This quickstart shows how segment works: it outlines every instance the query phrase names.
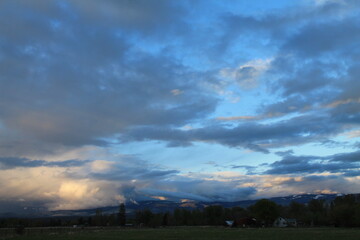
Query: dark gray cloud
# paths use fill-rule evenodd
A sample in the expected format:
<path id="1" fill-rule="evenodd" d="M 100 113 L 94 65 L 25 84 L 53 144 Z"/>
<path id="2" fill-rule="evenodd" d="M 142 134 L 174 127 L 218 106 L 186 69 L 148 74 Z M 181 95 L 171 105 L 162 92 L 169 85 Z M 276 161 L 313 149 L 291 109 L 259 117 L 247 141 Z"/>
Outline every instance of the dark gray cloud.
<path id="1" fill-rule="evenodd" d="M 331 138 L 358 128 L 360 121 L 359 79 L 360 41 L 359 0 L 327 1 L 319 5 L 303 5 L 299 8 L 274 11 L 256 15 L 233 12 L 205 15 L 207 1 L 185 1 L 145 0 L 123 1 L 107 0 L 37 1 L 5 0 L 0 3 L 0 169 L 24 170 L 41 166 L 66 168 L 55 182 L 41 188 L 32 186 L 37 198 L 45 196 L 56 203 L 67 202 L 73 208 L 72 201 L 82 203 L 85 195 L 91 205 L 117 203 L 119 195 L 135 199 L 156 194 L 175 199 L 188 198 L 210 201 L 229 201 L 245 199 L 258 193 L 256 187 L 238 187 L 242 184 L 257 182 L 249 178 L 266 178 L 265 174 L 303 176 L 300 181 L 295 178 L 281 184 L 302 191 L 321 189 L 337 190 L 352 184 L 345 178 L 359 175 L 359 152 L 343 153 L 322 157 L 316 156 L 298 156 L 291 152 L 277 152 L 281 160 L 260 167 L 268 167 L 266 171 L 259 173 L 258 168 L 241 164 L 217 167 L 248 170 L 247 181 L 235 178 L 228 181 L 215 180 L 214 176 L 186 177 L 178 170 L 150 164 L 135 158 L 108 156 L 86 160 L 48 161 L 31 159 L 47 159 L 37 156 L 39 152 L 50 157 L 55 149 L 59 153 L 85 145 L 98 145 L 105 149 L 118 138 L 120 143 L 134 141 L 164 141 L 171 147 L 185 147 L 197 142 L 215 144 L 267 153 L 276 148 L 314 143 L 329 147 L 336 145 L 349 147 L 350 143 L 334 142 Z M 259 93 L 265 93 L 270 100 L 259 104 L 258 116 L 249 117 L 247 121 L 225 124 L 210 119 L 221 101 L 230 90 L 239 95 L 241 101 L 248 94 L 239 86 L 239 80 L 248 81 L 258 76 Z M 252 66 L 235 67 L 247 62 L 269 59 L 262 71 Z M 218 74 L 224 69 L 234 69 L 235 78 L 224 83 Z M 2 194 L 6 194 L 7 178 L 3 181 Z M 326 172 L 332 176 L 307 176 Z M 181 128 L 188 123 L 194 128 Z M 19 187 L 19 192 L 30 192 Z"/>
<path id="2" fill-rule="evenodd" d="M 296 117 L 271 124 L 249 123 L 244 123 L 234 127 L 230 127 L 223 125 L 208 126 L 202 128 L 187 130 L 172 129 L 152 127 L 134 128 L 125 132 L 120 139 L 123 141 L 134 141 L 157 140 L 172 142 L 183 142 L 183 146 L 192 142 L 203 141 L 220 144 L 231 147 L 241 147 L 261 152 L 268 153 L 268 148 L 290 145 L 297 145 L 315 141 L 323 140 L 330 136 L 340 133 L 342 131 L 341 127 L 328 121 L 327 116 L 318 116 L 306 116 Z"/>
<path id="3" fill-rule="evenodd" d="M 53 25 L 57 27 L 68 20 L 79 22 L 85 24 L 91 24 L 97 27 L 117 27 L 120 31 L 124 30 L 139 33 L 148 37 L 156 35 L 158 33 L 164 36 L 166 31 L 168 33 L 175 30 L 173 26 L 177 26 L 176 30 L 182 30 L 180 25 L 185 14 L 185 10 L 183 4 L 173 1 L 156 0 L 152 2 L 142 0 L 126 1 L 122 1 L 106 0 L 99 2 L 95 0 L 89 0 L 86 3 L 80 0 L 70 1 L 41 0 L 33 1 L 27 1 L 17 0 L 11 1 L 7 0 L 1 2 L 1 8 L 5 10 L 4 14 L 8 17 L 15 14 L 25 13 L 24 19 L 33 20 L 37 18 L 41 20 L 53 20 Z M 15 26 L 14 30 L 10 32 L 15 35 L 24 31 L 15 31 L 20 26 L 22 30 L 29 31 L 26 26 L 32 26 L 31 22 L 20 22 L 24 24 L 18 25 L 16 21 L 11 23 L 9 27 Z M 47 21 L 42 22 L 46 25 Z"/>
<path id="4" fill-rule="evenodd" d="M 28 149 L 29 142 L 45 142 L 49 149 L 60 145 L 79 146 L 86 144 L 107 145 L 105 138 L 124 133 L 122 140 L 166 140 L 169 146 L 188 146 L 194 141 L 206 141 L 233 147 L 242 147 L 268 154 L 268 147 L 297 144 L 322 140 L 340 132 L 344 124 L 357 123 L 359 104 L 351 102 L 320 111 L 323 115 L 301 117 L 272 124 L 248 123 L 231 128 L 218 125 L 183 132 L 176 128 L 194 121 L 203 119 L 215 110 L 218 100 L 201 86 L 199 79 L 203 80 L 205 73 L 195 71 L 177 58 L 176 50 L 169 51 L 166 44 L 160 46 L 157 54 L 144 51 L 141 45 L 145 44 L 137 35 L 157 37 L 157 33 L 174 37 L 192 36 L 191 25 L 186 24 L 187 5 L 169 1 L 158 1 L 154 4 L 143 1 L 105 1 L 98 3 L 92 0 L 85 4 L 81 1 L 64 2 L 46 1 L 33 2 L 7 1 L 2 2 L 3 22 L 12 22 L 0 29 L 2 37 L 0 43 L 4 50 L 0 59 L 1 81 L 0 98 L 0 118 L 3 128 L 11 132 L 11 137 L 0 136 L 0 146 L 18 141 L 17 148 Z M 296 112 L 306 113 L 314 107 L 321 108 L 335 101 L 344 100 L 356 95 L 355 86 L 358 73 L 350 61 L 340 65 L 333 57 L 347 55 L 359 36 L 353 35 L 359 24 L 352 14 L 355 2 L 344 4 L 330 2 L 316 7 L 308 7 L 302 11 L 294 9 L 285 13 L 276 12 L 259 17 L 230 14 L 224 15 L 219 21 L 226 26 L 221 32 L 223 44 L 230 39 L 229 34 L 238 36 L 247 31 L 259 34 L 267 33 L 267 38 L 275 40 L 280 52 L 272 63 L 268 73 L 272 78 L 271 89 L 282 96 L 280 101 L 262 106 L 259 112 L 266 115 L 278 115 Z M 246 76 L 252 75 L 252 68 L 241 69 Z M 330 54 L 326 61 L 315 51 Z M 345 60 L 355 58 L 355 50 Z M 340 38 L 330 37 L 336 33 Z M 322 46 L 311 49 L 325 41 Z M 315 34 L 316 38 L 308 41 Z"/>
<path id="5" fill-rule="evenodd" d="M 153 181 L 171 176 L 179 173 L 179 171 L 177 170 L 156 170 L 145 168 L 140 168 L 139 166 L 136 168 L 132 168 L 127 166 L 121 165 L 123 166 L 118 166 L 111 170 L 104 173 L 94 173 L 90 174 L 91 177 L 95 179 L 115 181 L 117 180 L 121 181 L 125 181 L 125 180 L 129 181 L 135 179 L 138 181 L 147 181 L 145 180 Z"/>
<path id="6" fill-rule="evenodd" d="M 330 157 L 329 156 L 330 161 L 335 162 L 352 163 L 356 163 L 360 162 L 360 151 L 356 151 L 354 152 L 346 153 L 336 154 Z"/>
<path id="7" fill-rule="evenodd" d="M 346 172 L 342 175 L 345 177 L 356 177 L 360 176 L 360 170 L 350 170 Z"/>
<path id="8" fill-rule="evenodd" d="M 315 6 L 311 4 L 307 6 L 305 5 L 288 9 L 285 11 L 275 11 L 258 16 L 245 15 L 241 13 L 228 13 L 223 15 L 221 19 L 221 27 L 226 30 L 218 41 L 219 52 L 231 51 L 236 41 L 243 41 L 249 35 L 253 36 L 252 40 L 257 43 L 256 47 L 270 48 L 276 48 L 280 45 L 288 42 L 296 33 L 301 32 L 304 26 L 312 26 L 323 23 L 325 18 L 328 21 L 337 21 L 342 19 L 347 16 L 352 16 L 359 12 L 358 10 L 359 4 L 357 1 L 346 1 L 346 3 L 332 1 L 328 1 L 323 4 Z M 320 50 L 327 47 L 321 46 Z M 320 39 L 317 43 L 321 43 Z M 320 38 L 324 37 L 322 34 Z M 266 38 L 265 44 L 263 43 Z M 326 34 L 332 34 L 327 32 Z"/>
<path id="9" fill-rule="evenodd" d="M 280 152 L 279 155 L 282 156 L 282 160 L 269 164 L 270 169 L 264 172 L 270 174 L 308 174 L 328 172 L 333 173 L 341 173 L 346 176 L 350 175 L 353 176 L 359 172 L 360 152 L 358 151 L 347 153 L 336 154 L 332 155 L 319 157 L 320 156 L 296 156 L 291 152 Z"/>
<path id="10" fill-rule="evenodd" d="M 272 62 L 268 72 L 274 77 L 268 87 L 282 96 L 282 100 L 265 106 L 259 112 L 285 114 L 295 112 L 304 112 L 315 109 L 321 112 L 325 112 L 331 115 L 331 118 L 335 118 L 336 124 L 343 125 L 347 119 L 340 119 L 338 116 L 348 117 L 349 114 L 355 113 L 358 102 L 351 102 L 350 99 L 355 100 L 359 97 L 354 89 L 358 89 L 358 65 L 356 60 L 360 55 L 357 44 L 360 39 L 359 31 L 360 25 L 357 15 L 359 13 L 358 8 L 358 3 L 349 1 L 348 3 L 340 4 L 341 8 L 345 7 L 347 10 L 335 18 L 321 18 L 321 21 L 309 21 L 298 29 L 295 33 L 284 39 L 283 43 L 279 45 L 279 54 Z M 353 105 L 351 113 L 350 111 L 344 116 L 342 108 L 351 104 Z M 334 105 L 337 101 L 342 101 L 347 104 Z M 325 106 L 331 106 L 331 109 L 320 109 Z"/>
<path id="11" fill-rule="evenodd" d="M 328 1 L 322 4 L 309 6 L 280 12 L 267 13 L 261 16 L 247 16 L 239 14 L 230 14 L 222 18 L 227 29 L 220 45 L 235 46 L 232 41 L 240 41 L 246 35 L 251 34 L 262 40 L 266 39 L 268 43 L 262 47 L 266 48 L 270 47 L 277 49 L 278 53 L 272 62 L 270 67 L 267 71 L 267 82 L 272 90 L 282 96 L 278 102 L 266 104 L 258 111 L 262 114 L 286 114 L 296 112 L 305 112 L 315 107 L 326 105 L 337 100 L 347 100 L 350 91 L 355 94 L 357 87 L 350 88 L 346 86 L 356 86 L 358 73 L 349 69 L 359 69 L 353 66 L 357 61 L 359 54 L 357 44 L 359 40 L 358 29 L 360 25 L 358 20 L 359 8 L 359 3 L 355 1 L 338 2 Z M 332 116 L 337 116 L 336 110 Z"/>
<path id="12" fill-rule="evenodd" d="M 81 12 L 81 16 L 85 18 L 85 20 L 98 24 L 111 25 L 129 31 L 134 31 L 141 34 L 144 37 L 150 37 L 158 36 L 165 39 L 171 36 L 180 34 L 189 28 L 184 21 L 186 14 L 185 4 L 177 1 L 156 0 L 151 2 L 144 0 L 127 1 L 105 0 L 100 3 L 95 0 L 91 0 L 86 2 L 79 0 L 74 1 L 69 1 L 68 3 L 71 7 L 75 7 L 77 11 Z"/>
<path id="13" fill-rule="evenodd" d="M 353 49 L 357 47 L 357 41 L 360 37 L 359 30 L 359 21 L 358 17 L 350 17 L 345 19 L 330 21 L 331 22 L 314 23 L 308 24 L 302 28 L 299 32 L 291 37 L 286 43 L 284 47 L 285 52 L 286 51 L 294 52 L 297 56 L 306 58 L 323 56 L 328 53 L 335 54 L 333 55 L 354 53 Z"/>
<path id="14" fill-rule="evenodd" d="M 270 164 L 271 169 L 265 172 L 269 174 L 308 174 L 317 173 L 330 172 L 332 173 L 347 172 L 351 169 L 358 169 L 360 165 L 356 164 L 332 163 L 315 162 L 313 161 L 309 162 L 306 157 L 297 157 L 290 160 L 295 161 L 289 164 L 290 159 L 286 159 Z"/>
<path id="15" fill-rule="evenodd" d="M 338 193 L 354 193 L 354 187 L 358 183 L 347 180 L 344 176 L 332 175 L 325 176 L 321 175 L 314 175 L 302 177 L 300 181 L 293 179 L 283 182 L 283 184 L 289 187 L 294 188 L 298 191 L 307 193 L 308 192 L 316 192 L 317 189 L 320 193 L 324 190 L 325 193 L 333 192 Z"/>
<path id="16" fill-rule="evenodd" d="M 269 152 L 268 148 L 290 145 L 299 145 L 311 142 L 322 142 L 344 131 L 353 128 L 359 121 L 359 111 L 360 105 L 356 94 L 358 73 L 354 59 L 358 54 L 356 46 L 358 36 L 351 33 L 359 27 L 355 7 L 359 5 L 355 2 L 343 3 L 328 2 L 315 7 L 310 7 L 303 11 L 294 10 L 286 13 L 276 13 L 258 17 L 229 14 L 223 20 L 229 27 L 224 31 L 233 37 L 225 36 L 221 44 L 226 44 L 227 39 L 237 39 L 232 36 L 240 35 L 247 31 L 253 33 L 263 34 L 267 32 L 267 36 L 277 42 L 278 54 L 272 62 L 265 75 L 271 79 L 268 83 L 270 91 L 281 96 L 278 101 L 269 104 L 265 103 L 258 110 L 261 115 L 270 117 L 281 116 L 292 113 L 303 114 L 302 116 L 267 124 L 262 124 L 253 122 L 232 127 L 220 125 L 214 125 L 193 130 L 183 131 L 173 128 L 167 129 L 150 127 L 130 129 L 123 134 L 122 140 L 127 141 L 161 140 L 169 142 L 169 146 L 187 146 L 196 141 L 203 141 L 221 144 L 232 147 L 241 147 L 265 153 Z M 326 43 L 314 50 L 312 42 L 316 44 Z M 332 34 L 342 36 L 335 39 Z M 274 36 L 281 32 L 281 38 Z M 342 61 L 337 61 L 340 56 Z"/>
<path id="17" fill-rule="evenodd" d="M 86 160 L 73 160 L 57 161 L 53 161 L 37 160 L 33 160 L 25 158 L 7 157 L 0 157 L 0 169 L 10 169 L 20 167 L 30 168 L 37 167 L 75 167 L 82 166 L 88 163 L 90 162 Z"/>
<path id="18" fill-rule="evenodd" d="M 13 1 L 2 1 L 0 22 L 4 23 L 0 31 L 1 39 L 0 44 L 3 51 L 0 57 L 1 84 L 0 95 L 0 118 L 3 128 L 8 129 L 16 140 L 26 139 L 26 145 L 30 141 L 39 141 L 48 144 L 55 144 L 75 146 L 86 144 L 105 145 L 104 137 L 109 137 L 120 132 L 127 127 L 137 125 L 183 125 L 195 119 L 202 118 L 214 110 L 217 100 L 199 88 L 192 70 L 166 54 L 156 55 L 144 52 L 137 47 L 138 40 L 131 39 L 134 30 L 145 34 L 157 30 L 165 32 L 171 28 L 172 20 L 180 18 L 173 12 L 182 12 L 180 7 L 174 9 L 173 2 L 157 1 L 158 4 L 141 1 L 105 1 L 100 3 L 92 1 L 85 4 L 81 1 L 68 2 L 44 1 L 35 2 Z M 110 26 L 106 23 L 111 20 L 103 16 L 115 19 Z M 1 142 L 9 142 L 2 137 Z"/>

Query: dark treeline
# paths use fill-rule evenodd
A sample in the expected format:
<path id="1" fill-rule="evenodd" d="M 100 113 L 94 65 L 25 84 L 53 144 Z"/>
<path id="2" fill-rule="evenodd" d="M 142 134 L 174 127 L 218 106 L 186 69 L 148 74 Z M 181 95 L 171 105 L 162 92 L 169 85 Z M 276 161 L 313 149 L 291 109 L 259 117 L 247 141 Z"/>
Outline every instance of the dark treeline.
<path id="1" fill-rule="evenodd" d="M 294 201 L 288 206 L 281 206 L 272 201 L 265 199 L 260 200 L 247 208 L 236 207 L 232 208 L 224 208 L 221 206 L 209 206 L 201 210 L 176 209 L 173 213 L 163 213 L 155 214 L 148 210 L 137 211 L 135 218 L 135 224 L 142 224 L 149 227 L 164 226 L 169 226 L 188 225 L 192 226 L 201 225 L 211 225 L 215 226 L 224 225 L 226 220 L 233 220 L 236 226 L 241 227 L 245 225 L 257 227 L 267 226 L 268 227 L 272 226 L 276 218 L 280 217 L 287 218 L 296 219 L 298 226 L 324 226 L 347 227 L 360 227 L 360 199 L 358 195 L 348 195 L 337 197 L 333 202 L 328 203 L 320 199 L 312 199 L 309 203 L 305 204 L 298 203 Z M 250 220 L 256 218 L 256 222 Z"/>
<path id="2" fill-rule="evenodd" d="M 260 227 L 265 226 L 272 226 L 275 219 L 279 217 L 296 219 L 298 226 L 324 226 L 347 227 L 360 227 L 360 200 L 359 195 L 346 195 L 337 198 L 330 203 L 320 199 L 314 199 L 305 205 L 294 201 L 288 206 L 281 206 L 269 200 L 265 199 L 260 200 L 247 208 L 236 207 L 230 208 L 225 208 L 219 205 L 208 206 L 203 209 L 197 209 L 191 210 L 183 208 L 176 209 L 172 212 L 160 213 L 154 213 L 149 210 L 140 210 L 131 215 L 126 216 L 125 211 L 125 206 L 121 204 L 118 213 L 110 214 L 103 214 L 101 210 L 97 210 L 95 216 L 83 217 L 74 217 L 27 219 L 20 219 L 14 218 L 0 219 L 0 227 L 15 227 L 20 225 L 26 227 L 47 227 L 84 226 L 124 226 L 126 224 L 139 227 L 180 226 L 198 226 L 203 225 L 218 226 L 225 225 L 225 221 L 234 221 L 235 225 L 239 227 L 246 226 Z"/>

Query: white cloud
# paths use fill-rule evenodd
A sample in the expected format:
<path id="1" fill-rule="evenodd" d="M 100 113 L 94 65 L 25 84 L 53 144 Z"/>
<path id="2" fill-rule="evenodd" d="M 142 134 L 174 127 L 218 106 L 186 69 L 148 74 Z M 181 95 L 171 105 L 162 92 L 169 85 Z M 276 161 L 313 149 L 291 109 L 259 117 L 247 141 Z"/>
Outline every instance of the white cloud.
<path id="1" fill-rule="evenodd" d="M 170 91 L 172 92 L 171 93 L 175 96 L 179 95 L 183 93 L 184 92 L 178 89 L 174 89 Z"/>
<path id="2" fill-rule="evenodd" d="M 346 133 L 345 133 L 348 138 L 359 138 L 360 136 L 360 131 L 358 128 L 357 130 L 353 130 Z"/>
<path id="3" fill-rule="evenodd" d="M 229 117 L 217 117 L 216 120 L 223 121 L 231 121 L 246 120 L 253 120 L 258 119 L 258 117 L 252 116 L 233 116 Z"/>
<path id="4" fill-rule="evenodd" d="M 96 160 L 91 163 L 91 167 L 94 172 L 104 172 L 110 170 L 111 168 L 114 164 L 114 162 L 112 162 L 104 160 Z"/>

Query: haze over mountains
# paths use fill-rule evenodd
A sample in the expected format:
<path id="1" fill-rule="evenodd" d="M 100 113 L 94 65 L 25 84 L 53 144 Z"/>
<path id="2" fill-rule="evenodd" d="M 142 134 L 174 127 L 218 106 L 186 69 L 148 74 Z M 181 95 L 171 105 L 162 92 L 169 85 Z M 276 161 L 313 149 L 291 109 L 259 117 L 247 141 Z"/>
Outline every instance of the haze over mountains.
<path id="1" fill-rule="evenodd" d="M 173 212 L 176 208 L 195 209 L 203 209 L 208 206 L 215 205 L 220 205 L 226 208 L 239 207 L 245 208 L 256 203 L 259 200 L 248 200 L 232 202 L 207 202 L 185 199 L 181 201 L 162 200 L 134 201 L 130 201 L 126 202 L 126 210 L 127 214 L 132 215 L 138 210 L 148 209 L 155 213 Z M 0 217 L 53 217 L 76 216 L 90 216 L 95 215 L 97 209 L 101 209 L 103 214 L 111 214 L 119 212 L 119 206 L 105 206 L 97 208 L 74 210 L 65 210 L 49 211 L 43 208 L 31 207 L 22 206 L 24 207 L 14 212 L 0 212 Z M 270 198 L 270 200 L 280 205 L 288 205 L 293 201 L 300 203 L 305 204 L 314 199 L 321 199 L 328 203 L 329 203 L 338 196 L 342 196 L 342 194 L 303 194 L 299 195 L 295 195 Z"/>

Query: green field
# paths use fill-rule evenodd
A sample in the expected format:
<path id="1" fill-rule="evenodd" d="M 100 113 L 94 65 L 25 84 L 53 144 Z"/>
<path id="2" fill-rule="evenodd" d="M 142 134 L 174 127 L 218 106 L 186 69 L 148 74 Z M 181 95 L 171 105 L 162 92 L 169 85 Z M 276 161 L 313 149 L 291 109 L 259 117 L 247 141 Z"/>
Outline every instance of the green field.
<path id="1" fill-rule="evenodd" d="M 23 236 L 5 237 L 0 237 L 0 239 L 40 239 L 63 240 L 67 239 L 84 240 L 100 239 L 107 240 L 117 239 L 130 240 L 160 240 L 164 239 L 175 240 L 213 240 L 217 239 L 226 240 L 234 240 L 232 239 L 247 240 L 257 239 L 266 240 L 279 240 L 283 239 L 290 240 L 360 240 L 360 229 L 319 228 L 297 228 L 277 229 L 273 228 L 261 229 L 234 229 L 218 227 L 168 227 L 170 228 L 146 229 L 87 229 L 79 231 L 77 230 L 73 231 L 70 229 L 60 232 L 50 230 L 46 230 L 29 233 Z"/>

